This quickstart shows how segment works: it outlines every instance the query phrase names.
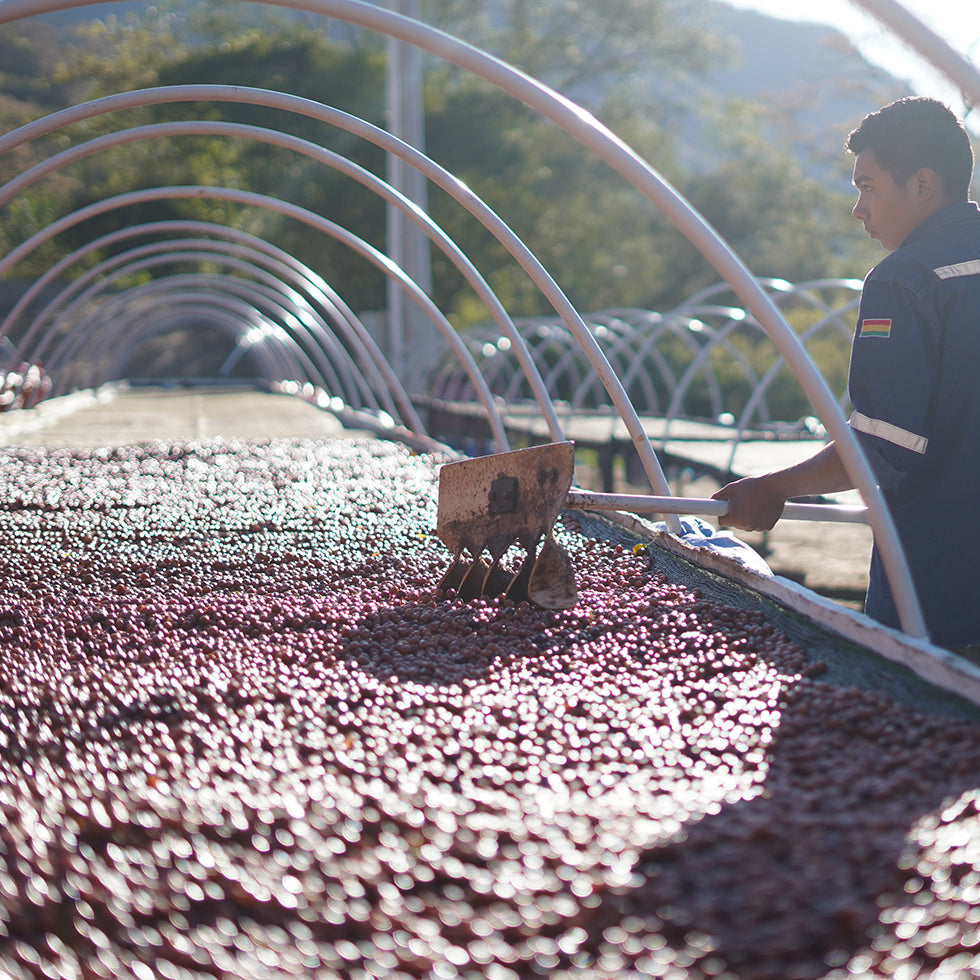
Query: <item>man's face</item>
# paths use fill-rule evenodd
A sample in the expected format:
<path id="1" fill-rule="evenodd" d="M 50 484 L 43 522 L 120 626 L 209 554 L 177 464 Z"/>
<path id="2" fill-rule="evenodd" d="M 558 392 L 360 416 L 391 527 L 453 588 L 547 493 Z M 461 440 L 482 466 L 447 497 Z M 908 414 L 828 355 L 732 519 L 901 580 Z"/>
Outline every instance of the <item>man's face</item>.
<path id="1" fill-rule="evenodd" d="M 887 251 L 894 251 L 928 214 L 921 197 L 919 178 L 915 175 L 902 184 L 897 184 L 890 174 L 881 167 L 869 148 L 856 155 L 853 174 L 853 182 L 858 191 L 858 199 L 852 211 L 853 216 L 862 223 L 870 237 L 877 240 Z"/>

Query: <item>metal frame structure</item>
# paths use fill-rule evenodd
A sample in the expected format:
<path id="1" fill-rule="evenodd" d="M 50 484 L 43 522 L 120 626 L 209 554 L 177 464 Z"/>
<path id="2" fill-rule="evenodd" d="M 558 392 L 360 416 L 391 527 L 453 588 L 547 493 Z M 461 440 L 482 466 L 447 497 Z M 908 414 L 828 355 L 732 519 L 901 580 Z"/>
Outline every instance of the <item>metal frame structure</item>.
<path id="1" fill-rule="evenodd" d="M 587 315 L 588 324 L 641 415 L 665 418 L 664 439 L 668 438 L 674 421 L 693 419 L 709 421 L 728 431 L 724 440 L 732 445 L 728 468 L 736 472 L 735 458 L 741 443 L 761 431 L 788 437 L 791 427 L 772 413 L 767 399 L 775 381 L 786 368 L 785 361 L 773 344 L 770 362 L 757 372 L 734 340 L 738 333 L 754 340 L 769 336 L 747 311 L 731 304 L 730 286 L 721 283 L 700 292 L 666 314 L 655 314 L 645 310 L 612 310 Z M 572 416 L 578 411 L 599 411 L 612 406 L 574 337 L 557 318 L 522 318 L 516 323 L 550 392 L 561 392 Z M 798 335 L 806 347 L 832 333 L 849 344 L 862 283 L 851 279 L 823 279 L 793 285 L 783 280 L 759 280 L 781 310 L 802 309 L 809 321 Z M 492 392 L 510 406 L 528 402 L 529 395 L 520 366 L 512 356 L 509 341 L 489 323 L 467 331 L 466 341 Z M 447 358 L 433 381 L 433 396 L 454 400 L 466 390 L 466 382 L 454 360 Z M 737 365 L 745 380 L 745 396 L 739 404 L 725 405 L 716 371 L 720 353 L 726 366 Z M 688 401 L 693 388 L 700 383 L 706 391 L 712 408 L 708 412 L 692 410 Z M 684 349 L 686 359 L 665 357 L 660 353 L 667 340 Z M 847 407 L 847 394 L 843 387 L 837 393 L 842 412 Z M 822 429 L 809 425 L 810 435 L 823 434 Z"/>
<path id="2" fill-rule="evenodd" d="M 738 329 L 767 336 L 758 323 L 741 307 L 707 304 L 693 299 L 663 315 L 644 310 L 615 310 L 588 314 L 588 323 L 642 414 L 664 416 L 668 425 L 672 419 L 692 417 L 684 403 L 694 381 L 704 373 L 714 409 L 707 417 L 717 419 L 722 412 L 720 385 L 708 361 L 719 349 L 742 368 L 752 392 L 737 420 L 736 437 L 753 424 L 765 426 L 772 421 L 766 398 L 773 377 L 785 364 L 778 353 L 764 375 L 759 377 L 730 337 Z M 574 339 L 556 318 L 522 318 L 517 324 L 551 391 L 567 390 L 571 409 L 600 407 L 609 404 Z M 860 284 L 852 280 L 826 280 L 794 286 L 783 283 L 776 298 L 781 307 L 798 299 L 811 306 L 819 317 L 799 335 L 805 343 L 832 329 L 848 340 L 852 329 L 846 317 L 856 309 Z M 510 356 L 510 346 L 490 325 L 469 330 L 467 340 L 492 390 L 509 403 L 528 398 L 520 368 Z M 676 364 L 658 356 L 658 347 L 668 337 L 686 348 L 691 359 L 678 377 Z M 815 286 L 852 292 L 856 295 L 843 304 L 829 309 L 814 294 Z M 446 384 L 453 366 L 449 361 L 440 374 Z M 668 392 L 670 400 L 662 404 L 657 389 Z M 557 359 L 548 357 L 549 346 L 560 352 Z M 768 289 L 771 282 L 760 280 Z"/>
<path id="3" fill-rule="evenodd" d="M 363 394 L 361 400 L 353 402 L 354 407 L 366 408 L 379 407 L 378 400 L 392 417 L 410 417 L 415 408 L 403 386 L 368 331 L 353 312 L 323 279 L 288 253 L 253 235 L 234 228 L 201 221 L 161 221 L 128 227 L 98 238 L 58 261 L 29 287 L 0 324 L 0 334 L 8 352 L 6 363 L 20 363 L 28 359 L 37 335 L 57 309 L 88 283 L 127 258 L 137 256 L 145 250 L 165 251 L 196 244 L 200 247 L 251 258 L 256 266 L 272 268 L 302 306 L 311 309 L 318 325 L 331 331 L 352 353 L 360 368 L 354 378 Z M 129 239 L 142 237 L 156 238 L 153 243 L 124 251 L 95 265 L 74 279 L 33 315 L 16 346 L 7 339 L 20 318 L 36 299 L 56 285 L 60 277 L 76 265 L 84 267 L 88 255 L 125 243 Z M 206 236 L 175 239 L 157 236 L 179 235 Z M 321 340 L 332 348 L 329 337 Z"/>
<path id="4" fill-rule="evenodd" d="M 740 307 L 770 336 L 840 451 L 847 472 L 864 497 L 878 546 L 896 597 L 903 629 L 912 636 L 925 637 L 925 628 L 908 569 L 888 508 L 837 401 L 769 294 L 720 237 L 658 172 L 585 110 L 519 70 L 462 41 L 401 14 L 358 0 L 261 0 L 272 6 L 286 7 L 345 21 L 449 62 L 485 80 L 558 125 L 656 206 L 697 249 L 738 297 Z M 563 325 L 574 338 L 626 426 L 654 492 L 670 493 L 663 472 L 619 375 L 588 326 L 533 254 L 480 199 L 412 146 L 365 123 L 318 104 L 279 94 L 216 86 L 184 86 L 125 94 L 59 113 L 0 138 L 0 153 L 88 114 L 163 101 L 195 101 L 214 98 L 273 105 L 328 120 L 370 140 L 448 192 L 499 239 L 553 307 Z M 470 354 L 422 288 L 397 263 L 324 218 L 287 203 L 250 192 L 194 186 L 163 188 L 121 195 L 60 219 L 0 260 L 0 274 L 10 269 L 27 253 L 71 225 L 108 210 L 159 197 L 210 197 L 275 210 L 333 237 L 376 264 L 429 317 L 465 364 Z M 256 286 L 240 287 L 238 301 L 187 285 L 185 292 L 191 310 L 212 309 L 220 322 L 226 313 L 239 325 L 228 328 L 241 342 L 267 294 Z M 546 387 L 520 334 L 504 315 L 505 331 L 554 438 L 562 431 Z M 0 0 L 0 24 L 50 12 L 91 6 L 101 0 Z M 502 448 L 507 441 L 486 382 L 474 365 L 466 365 Z M 269 371 L 303 366 L 285 360 L 288 343 L 264 353 Z M 425 212 L 403 197 L 402 212 L 421 228 L 426 222 Z M 142 289 L 119 303 L 153 301 L 152 291 Z M 283 327 L 265 319 L 260 326 L 275 337 Z M 67 165 L 76 151 L 69 151 L 49 168 Z M 23 184 L 14 182 L 0 192 L 16 193 Z M 42 164 L 25 182 L 48 172 Z M 389 202 L 398 200 L 400 192 L 390 187 Z M 159 319 L 152 329 L 165 329 Z"/>

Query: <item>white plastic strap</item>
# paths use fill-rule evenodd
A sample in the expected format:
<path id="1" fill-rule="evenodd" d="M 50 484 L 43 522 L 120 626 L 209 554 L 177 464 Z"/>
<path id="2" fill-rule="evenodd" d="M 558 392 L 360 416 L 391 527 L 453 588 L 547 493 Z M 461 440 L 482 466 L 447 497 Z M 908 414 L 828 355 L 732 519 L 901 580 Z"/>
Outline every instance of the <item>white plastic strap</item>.
<path id="1" fill-rule="evenodd" d="M 937 268 L 932 271 L 941 279 L 946 279 L 963 277 L 975 275 L 980 275 L 980 260 L 970 260 L 964 262 Z"/>
<path id="2" fill-rule="evenodd" d="M 873 419 L 855 411 L 851 414 L 850 424 L 855 430 L 881 438 L 891 443 L 919 454 L 924 454 L 928 447 L 928 439 L 892 424 L 878 419 Z"/>

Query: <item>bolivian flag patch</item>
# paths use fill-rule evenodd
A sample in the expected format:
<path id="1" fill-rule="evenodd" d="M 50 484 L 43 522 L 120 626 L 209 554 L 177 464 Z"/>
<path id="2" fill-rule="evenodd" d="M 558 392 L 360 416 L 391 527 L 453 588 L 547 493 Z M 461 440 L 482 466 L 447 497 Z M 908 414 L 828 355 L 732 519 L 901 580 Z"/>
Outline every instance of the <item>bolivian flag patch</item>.
<path id="1" fill-rule="evenodd" d="M 885 338 L 889 337 L 892 324 L 892 319 L 864 319 L 861 321 L 860 332 L 860 337 L 874 337 Z"/>

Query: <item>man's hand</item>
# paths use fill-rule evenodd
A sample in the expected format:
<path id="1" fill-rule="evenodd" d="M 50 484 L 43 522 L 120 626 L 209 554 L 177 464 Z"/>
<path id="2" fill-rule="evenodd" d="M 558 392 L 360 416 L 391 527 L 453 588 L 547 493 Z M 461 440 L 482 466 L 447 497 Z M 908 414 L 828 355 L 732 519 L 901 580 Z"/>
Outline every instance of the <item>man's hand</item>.
<path id="1" fill-rule="evenodd" d="M 757 477 L 744 478 L 728 484 L 713 494 L 713 498 L 729 501 L 729 511 L 718 520 L 721 525 L 748 531 L 770 530 L 780 518 L 786 501 L 796 497 L 843 491 L 854 487 L 840 459 L 835 443 L 831 442 L 814 455 L 792 466 Z"/>
<path id="2" fill-rule="evenodd" d="M 712 495 L 713 499 L 725 500 L 729 502 L 729 508 L 726 514 L 718 519 L 722 527 L 732 527 L 747 531 L 770 530 L 781 517 L 786 498 L 772 487 L 772 482 L 765 477 L 741 479 L 728 484 Z"/>

